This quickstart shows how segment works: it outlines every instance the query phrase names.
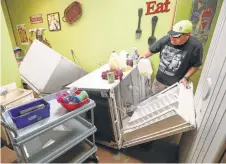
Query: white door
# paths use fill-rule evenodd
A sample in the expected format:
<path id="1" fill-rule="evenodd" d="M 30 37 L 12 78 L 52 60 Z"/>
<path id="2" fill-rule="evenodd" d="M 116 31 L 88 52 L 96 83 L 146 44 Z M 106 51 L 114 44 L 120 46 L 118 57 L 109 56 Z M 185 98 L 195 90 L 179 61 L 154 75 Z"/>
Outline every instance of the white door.
<path id="1" fill-rule="evenodd" d="M 219 156 L 221 154 L 222 148 L 226 140 L 226 129 L 225 131 L 226 123 L 226 94 L 226 48 L 225 50 L 226 42 L 226 1 L 224 1 L 221 10 L 216 26 L 213 37 L 211 42 L 206 61 L 199 83 L 195 97 L 195 101 L 196 117 L 197 127 L 196 131 L 189 132 L 185 134 L 182 138 L 182 142 L 180 146 L 180 162 L 190 162 L 194 163 L 207 162 L 218 162 Z"/>

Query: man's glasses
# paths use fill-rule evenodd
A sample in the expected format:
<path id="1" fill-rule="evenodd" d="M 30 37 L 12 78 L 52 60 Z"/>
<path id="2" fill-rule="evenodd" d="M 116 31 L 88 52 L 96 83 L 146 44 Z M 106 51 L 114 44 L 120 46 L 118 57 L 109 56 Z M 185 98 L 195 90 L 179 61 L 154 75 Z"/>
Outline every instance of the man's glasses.
<path id="1" fill-rule="evenodd" d="M 174 38 L 179 38 L 184 35 L 187 35 L 185 34 L 182 34 L 178 35 L 169 35 Z"/>
<path id="2" fill-rule="evenodd" d="M 170 35 L 172 38 L 179 38 L 183 35 L 176 35 L 178 36 Z"/>

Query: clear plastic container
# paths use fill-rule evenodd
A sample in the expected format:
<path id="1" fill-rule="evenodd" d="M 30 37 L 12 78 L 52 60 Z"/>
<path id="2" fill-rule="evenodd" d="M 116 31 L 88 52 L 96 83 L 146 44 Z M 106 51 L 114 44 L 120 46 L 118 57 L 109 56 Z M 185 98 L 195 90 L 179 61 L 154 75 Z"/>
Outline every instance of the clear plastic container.
<path id="1" fill-rule="evenodd" d="M 142 58 L 138 63 L 138 69 L 140 74 L 149 78 L 150 79 L 153 72 L 152 66 L 149 59 Z"/>

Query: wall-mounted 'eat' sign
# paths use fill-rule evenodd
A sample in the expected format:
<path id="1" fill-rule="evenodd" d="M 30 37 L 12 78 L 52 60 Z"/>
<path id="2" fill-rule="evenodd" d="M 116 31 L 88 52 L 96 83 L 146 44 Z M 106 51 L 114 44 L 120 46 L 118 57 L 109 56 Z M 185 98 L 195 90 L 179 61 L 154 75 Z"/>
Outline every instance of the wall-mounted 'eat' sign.
<path id="1" fill-rule="evenodd" d="M 170 0 L 165 0 L 165 1 L 163 4 L 162 2 L 158 3 L 155 1 L 146 2 L 147 7 L 147 11 L 145 15 L 149 15 L 158 13 L 162 13 L 169 12 L 170 10 L 169 8 Z"/>

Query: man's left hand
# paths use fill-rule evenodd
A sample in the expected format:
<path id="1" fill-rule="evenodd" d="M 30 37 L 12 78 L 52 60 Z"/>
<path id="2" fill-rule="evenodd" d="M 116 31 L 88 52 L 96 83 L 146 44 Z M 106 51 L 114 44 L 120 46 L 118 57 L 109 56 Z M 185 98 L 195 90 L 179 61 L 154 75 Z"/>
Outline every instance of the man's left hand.
<path id="1" fill-rule="evenodd" d="M 181 83 L 186 87 L 184 88 L 190 89 L 189 81 L 185 78 L 184 78 L 180 80 L 180 84 Z"/>

